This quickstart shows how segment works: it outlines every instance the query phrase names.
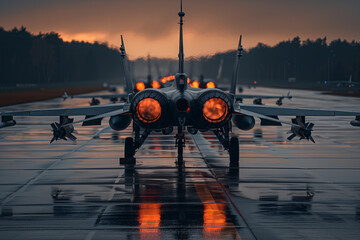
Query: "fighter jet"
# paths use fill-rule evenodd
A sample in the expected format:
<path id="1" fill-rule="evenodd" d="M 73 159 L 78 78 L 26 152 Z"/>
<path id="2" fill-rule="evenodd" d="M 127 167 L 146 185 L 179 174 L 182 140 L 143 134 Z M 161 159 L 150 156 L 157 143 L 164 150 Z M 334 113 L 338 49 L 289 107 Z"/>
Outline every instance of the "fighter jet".
<path id="1" fill-rule="evenodd" d="M 147 68 L 148 72 L 146 81 L 138 81 L 135 85 L 135 92 L 138 92 L 146 88 L 153 88 L 158 89 L 163 87 L 161 81 L 154 80 L 151 73 L 151 60 L 150 55 L 148 55 L 147 60 Z"/>
<path id="2" fill-rule="evenodd" d="M 189 83 L 191 87 L 207 89 L 212 88 L 217 88 L 226 91 L 228 91 L 228 87 L 217 84 L 220 81 L 222 72 L 223 63 L 223 59 L 221 59 L 220 62 L 217 77 L 215 82 L 213 79 L 205 78 L 204 75 L 200 75 L 199 79 L 193 81 Z M 236 94 L 235 97 L 236 101 L 243 102 L 243 99 L 254 99 L 253 102 L 254 104 L 263 105 L 262 99 L 278 99 L 275 103 L 280 107 L 283 103 L 283 99 L 292 99 L 292 97 L 289 91 L 286 96 L 282 95 L 268 95 L 240 94 Z M 241 87 L 238 87 L 239 92 L 243 91 Z"/>
<path id="3" fill-rule="evenodd" d="M 351 74 L 348 81 L 324 81 L 324 84 L 329 85 L 336 85 L 338 87 L 343 87 L 352 88 L 358 86 L 360 86 L 360 83 L 358 82 L 356 82 L 352 81 L 352 76 Z"/>
<path id="4" fill-rule="evenodd" d="M 99 98 L 104 99 L 110 100 L 110 102 L 114 103 L 120 100 L 121 101 L 123 102 L 127 100 L 129 88 L 127 86 L 125 89 L 126 93 L 102 94 L 98 94 L 92 95 L 94 94 L 78 95 L 69 95 L 65 92 L 62 96 L 62 97 L 64 101 L 70 98 L 92 98 L 91 102 L 89 102 L 90 106 L 98 105 L 101 103 L 100 102 Z M 151 66 L 150 55 L 148 55 L 147 64 L 148 73 L 146 81 L 140 81 L 136 82 L 134 90 L 134 92 L 138 92 L 146 88 L 153 88 L 158 89 L 163 87 L 164 86 L 161 81 L 153 80 L 153 78 L 151 72 Z M 121 38 L 121 45 L 120 50 L 122 55 L 126 55 L 124 43 L 122 37 Z M 132 78 L 131 81 L 133 81 Z M 130 74 L 129 77 L 131 76 Z"/>
<path id="5" fill-rule="evenodd" d="M 6 112 L 0 113 L 2 120 L 0 127 L 12 126 L 16 124 L 14 117 L 19 116 L 60 116 L 60 122 L 51 124 L 53 135 L 51 141 L 68 138 L 74 140 L 74 125 L 80 123 L 87 125 L 99 124 L 99 119 L 110 117 L 109 124 L 112 129 L 120 131 L 126 129 L 133 122 L 132 126 L 134 135 L 125 139 L 125 145 L 124 158 L 120 159 L 120 163 L 135 163 L 135 153 L 142 145 L 152 131 L 160 131 L 164 134 L 169 134 L 176 130 L 175 140 L 179 161 L 183 159 L 183 151 L 185 144 L 185 131 L 193 135 L 199 132 L 212 131 L 229 154 L 230 162 L 239 162 L 239 142 L 238 137 L 229 135 L 232 129 L 231 119 L 240 130 L 248 130 L 254 127 L 255 117 L 265 120 L 271 123 L 292 125 L 292 132 L 305 139 L 310 139 L 314 124 L 302 124 L 298 122 L 287 122 L 279 120 L 277 116 L 290 116 L 301 117 L 303 123 L 306 116 L 356 116 L 355 120 L 351 121 L 351 125 L 360 127 L 360 112 L 315 109 L 289 108 L 240 103 L 235 101 L 236 97 L 235 93 L 240 59 L 243 49 L 240 36 L 229 93 L 216 88 L 208 89 L 192 88 L 187 81 L 187 76 L 184 71 L 183 20 L 185 14 L 182 10 L 182 0 L 181 2 L 179 15 L 179 40 L 178 71 L 175 75 L 175 79 L 172 86 L 160 89 L 145 89 L 135 94 L 128 70 L 125 49 L 121 52 L 124 60 L 126 86 L 129 92 L 127 102 L 105 105 L 78 107 Z M 85 119 L 75 121 L 68 116 L 86 115 Z"/>

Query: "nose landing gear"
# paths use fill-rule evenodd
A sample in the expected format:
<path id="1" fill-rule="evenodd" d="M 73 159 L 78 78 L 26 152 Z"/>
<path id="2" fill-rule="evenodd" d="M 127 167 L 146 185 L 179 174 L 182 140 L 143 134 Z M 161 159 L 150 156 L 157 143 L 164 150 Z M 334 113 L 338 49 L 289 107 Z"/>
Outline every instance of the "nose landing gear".
<path id="1" fill-rule="evenodd" d="M 179 126 L 178 129 L 178 134 L 177 132 L 175 139 L 176 137 L 176 143 L 178 155 L 178 162 L 182 162 L 183 160 L 183 150 L 185 146 L 185 135 L 183 131 L 183 127 L 181 126 Z"/>

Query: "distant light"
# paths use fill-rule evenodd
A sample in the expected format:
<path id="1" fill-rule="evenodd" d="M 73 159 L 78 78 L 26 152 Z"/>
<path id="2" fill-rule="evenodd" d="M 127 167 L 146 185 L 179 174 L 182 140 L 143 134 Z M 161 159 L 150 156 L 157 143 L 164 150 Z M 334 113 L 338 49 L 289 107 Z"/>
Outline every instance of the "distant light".
<path id="1" fill-rule="evenodd" d="M 324 81 L 324 84 L 327 84 L 327 81 Z"/>
<path id="2" fill-rule="evenodd" d="M 190 86 L 195 88 L 199 88 L 200 87 L 200 83 L 196 80 L 194 80 L 191 84 L 190 82 Z"/>
<path id="3" fill-rule="evenodd" d="M 257 81 L 254 81 L 254 84 L 257 84 Z"/>
<path id="4" fill-rule="evenodd" d="M 136 85 L 136 89 L 137 91 L 141 91 L 141 90 L 145 89 L 145 84 L 142 82 L 137 82 Z"/>
<path id="5" fill-rule="evenodd" d="M 173 75 L 169 75 L 171 76 L 167 76 L 163 77 L 160 81 L 163 83 L 167 83 L 165 82 L 171 81 L 175 79 L 175 76 Z"/>
<path id="6" fill-rule="evenodd" d="M 158 89 L 161 88 L 161 85 L 158 81 L 154 80 L 151 84 L 152 88 Z"/>
<path id="7" fill-rule="evenodd" d="M 211 81 L 206 84 L 206 88 L 215 88 L 216 86 L 214 82 Z"/>

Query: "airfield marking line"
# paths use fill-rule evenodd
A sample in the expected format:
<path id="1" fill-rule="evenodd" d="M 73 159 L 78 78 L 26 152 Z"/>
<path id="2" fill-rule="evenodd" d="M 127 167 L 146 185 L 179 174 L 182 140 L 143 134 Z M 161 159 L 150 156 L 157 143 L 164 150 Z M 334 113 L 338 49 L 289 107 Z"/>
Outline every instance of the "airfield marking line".
<path id="1" fill-rule="evenodd" d="M 115 181 L 112 188 L 110 192 L 110 194 L 107 200 L 109 201 L 113 198 L 116 191 L 115 188 L 116 188 L 116 184 L 118 184 L 119 183 L 121 178 L 124 174 L 124 173 L 119 172 L 119 173 L 116 180 Z"/>
<path id="2" fill-rule="evenodd" d="M 198 195 L 203 205 L 208 204 L 212 204 L 217 203 L 216 201 L 213 197 L 204 179 L 202 177 L 203 183 L 201 183 L 197 182 L 195 178 L 197 175 L 192 172 L 193 173 L 189 173 L 190 176 L 193 181 L 193 184 Z M 228 224 L 224 225 L 219 225 L 214 224 L 214 226 L 203 226 L 204 231 L 206 228 L 221 229 L 226 229 L 230 231 L 235 235 L 235 239 L 242 240 L 241 236 L 239 234 L 236 229 L 235 225 L 231 222 L 224 222 Z M 213 211 L 214 209 L 219 212 L 222 211 L 217 205 L 212 205 L 211 207 Z M 195 173 L 199 173 L 203 176 L 201 171 L 195 171 Z"/>
<path id="3" fill-rule="evenodd" d="M 206 159 L 203 154 L 196 140 L 195 135 L 191 135 L 191 136 L 199 151 L 202 158 L 212 174 L 217 183 L 220 185 L 223 191 L 230 202 L 231 204 L 239 215 L 243 220 L 249 230 L 255 239 L 257 240 L 257 238 L 255 234 L 248 223 L 245 218 L 232 200 L 229 194 L 224 190 L 226 190 L 224 186 L 220 180 L 218 178 L 216 174 L 213 170 L 210 164 Z M 200 137 L 200 135 L 197 135 L 197 137 Z M 201 137 L 203 137 L 202 134 Z M 202 133 L 197 133 L 200 134 Z"/>
<path id="4" fill-rule="evenodd" d="M 2 207 L 7 203 L 13 199 L 18 193 L 22 192 L 28 188 L 26 187 L 28 187 L 37 180 L 43 175 L 45 174 L 45 172 L 49 170 L 55 166 L 60 162 L 64 160 L 67 156 L 72 154 L 81 148 L 93 141 L 93 138 L 89 139 L 91 140 L 86 141 L 79 146 L 75 148 L 69 152 L 62 155 L 56 158 L 56 159 L 51 165 L 46 168 L 41 170 L 38 174 L 34 176 L 21 186 L 12 193 L 10 194 L 1 201 L 1 205 L 0 206 Z M 95 135 L 99 133 L 98 132 L 103 132 L 106 127 L 104 128 L 96 133 Z"/>
<path id="5" fill-rule="evenodd" d="M 202 203 L 205 204 L 209 202 L 209 200 L 214 203 L 216 202 L 211 193 L 206 183 L 202 177 L 203 183 L 201 187 L 200 184 L 195 181 L 193 181 L 193 186 L 194 184 L 197 193 Z M 193 135 L 192 134 L 192 138 L 198 149 L 205 163 L 212 174 L 217 183 L 221 185 L 216 175 L 212 170 L 210 166 L 204 157 L 202 152 Z M 235 235 L 235 239 L 242 239 L 233 223 L 229 221 L 229 225 L 228 225 Z M 194 180 L 193 175 L 194 177 L 194 173 L 190 173 L 190 177 Z M 255 236 L 248 225 L 249 224 L 246 224 L 248 228 L 249 228 L 251 232 L 254 236 L 256 238 Z M 195 171 L 200 173 L 202 173 L 199 171 Z M 220 211 L 220 208 L 216 210 Z M 223 226 L 217 226 L 220 228 Z M 243 221 L 246 223 L 245 220 Z M 206 195 L 203 194 L 205 193 Z"/>
<path id="6" fill-rule="evenodd" d="M 91 240 L 94 236 L 96 232 L 97 231 L 90 231 L 86 237 L 85 236 L 85 240 Z"/>

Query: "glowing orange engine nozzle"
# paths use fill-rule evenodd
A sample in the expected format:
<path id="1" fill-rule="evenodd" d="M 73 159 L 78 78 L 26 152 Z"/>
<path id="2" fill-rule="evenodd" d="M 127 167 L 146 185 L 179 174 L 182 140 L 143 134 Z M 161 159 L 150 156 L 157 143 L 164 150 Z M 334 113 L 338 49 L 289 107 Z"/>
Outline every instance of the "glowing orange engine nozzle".
<path id="1" fill-rule="evenodd" d="M 216 86 L 214 82 L 211 81 L 206 84 L 206 88 L 215 88 Z"/>
<path id="2" fill-rule="evenodd" d="M 205 102 L 203 106 L 203 115 L 207 121 L 211 122 L 212 123 L 218 123 L 224 120 L 226 117 L 228 113 L 228 106 L 226 102 L 223 99 L 219 98 L 211 98 Z"/>
<path id="3" fill-rule="evenodd" d="M 190 82 L 190 86 L 195 88 L 199 88 L 200 87 L 200 83 L 198 81 L 194 80 L 191 84 Z"/>
<path id="4" fill-rule="evenodd" d="M 136 113 L 138 117 L 142 122 L 147 123 L 153 123 L 157 121 L 160 118 L 161 114 L 161 107 L 160 102 L 152 98 L 144 98 L 137 104 L 136 109 Z"/>
<path id="5" fill-rule="evenodd" d="M 170 76 L 166 76 L 160 79 L 162 80 L 159 80 L 163 83 L 165 83 L 169 81 L 171 81 L 175 79 L 175 76 L 173 75 L 168 75 Z"/>
<path id="6" fill-rule="evenodd" d="M 136 85 L 136 89 L 137 91 L 141 91 L 141 90 L 145 89 L 145 84 L 142 82 L 137 82 Z"/>
<path id="7" fill-rule="evenodd" d="M 154 80 L 151 84 L 152 88 L 158 89 L 161 88 L 161 85 L 158 81 Z"/>

